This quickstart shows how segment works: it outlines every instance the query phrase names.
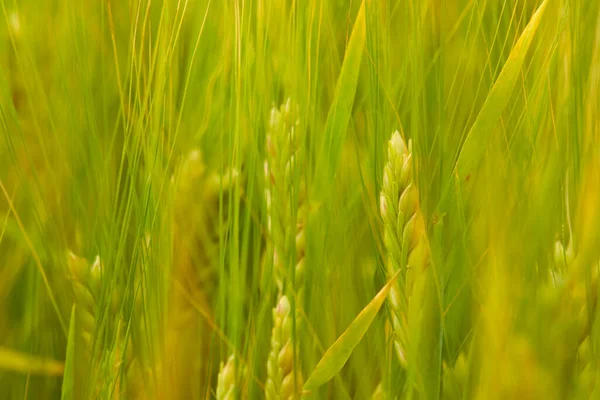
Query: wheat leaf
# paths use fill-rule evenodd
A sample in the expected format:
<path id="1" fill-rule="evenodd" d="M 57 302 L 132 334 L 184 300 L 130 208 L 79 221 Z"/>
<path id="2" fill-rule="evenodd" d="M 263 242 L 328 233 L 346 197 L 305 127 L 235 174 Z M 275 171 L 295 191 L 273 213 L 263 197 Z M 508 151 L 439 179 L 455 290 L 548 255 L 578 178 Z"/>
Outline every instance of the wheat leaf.
<path id="1" fill-rule="evenodd" d="M 316 171 L 319 171 L 313 190 L 316 199 L 321 201 L 323 195 L 331 191 L 323 190 L 329 186 L 334 178 L 351 114 L 358 82 L 359 73 L 366 33 L 365 16 L 365 5 L 363 0 L 360 7 L 347 47 L 339 77 L 337 81 L 333 101 L 328 113 L 323 135 L 323 140 L 317 163 Z"/>
<path id="2" fill-rule="evenodd" d="M 303 387 L 304 391 L 310 391 L 317 388 L 332 378 L 339 372 L 346 362 L 354 349 L 361 340 L 372 323 L 387 296 L 390 289 L 398 277 L 400 271 L 398 271 L 386 285 L 382 288 L 368 305 L 363 309 L 346 330 L 325 353 L 315 368 Z"/>
<path id="3" fill-rule="evenodd" d="M 510 98 L 526 55 L 547 6 L 548 0 L 544 0 L 532 17 L 510 54 L 508 59 L 498 77 L 467 136 L 460 152 L 455 166 L 458 177 L 463 182 L 468 179 L 480 160 L 485 149 L 485 145 L 492 130 L 500 119 L 502 113 Z"/>

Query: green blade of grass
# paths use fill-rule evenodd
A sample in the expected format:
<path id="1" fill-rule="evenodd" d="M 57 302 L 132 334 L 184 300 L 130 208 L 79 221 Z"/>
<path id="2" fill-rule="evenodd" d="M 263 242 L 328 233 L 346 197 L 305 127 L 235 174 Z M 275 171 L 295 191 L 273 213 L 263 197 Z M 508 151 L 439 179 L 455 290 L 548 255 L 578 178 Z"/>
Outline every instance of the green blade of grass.
<path id="1" fill-rule="evenodd" d="M 0 179 L 0 187 L 8 203 L 10 210 L 14 216 L 16 221 L 31 252 L 33 258 L 46 288 L 52 304 L 57 316 L 64 333 L 67 333 L 65 324 L 57 303 L 55 295 L 50 285 L 48 278 L 37 251 L 27 233 L 19 215 L 16 211 L 13 203 L 2 181 Z"/>
<path id="2" fill-rule="evenodd" d="M 340 74 L 337 82 L 333 101 L 328 113 L 323 134 L 323 141 L 315 169 L 318 173 L 314 183 L 313 192 L 317 201 L 322 200 L 324 195 L 330 191 L 324 189 L 328 187 L 334 178 L 351 114 L 358 82 L 359 73 L 366 33 L 364 5 L 364 0 L 360 7 L 345 54 Z"/>
<path id="3" fill-rule="evenodd" d="M 27 374 L 35 374 L 53 376 L 60 376 L 63 372 L 63 364 L 58 361 L 49 359 L 43 359 L 0 346 L 0 369 Z"/>
<path id="4" fill-rule="evenodd" d="M 66 354 L 61 394 L 61 400 L 68 400 L 73 398 L 74 394 L 74 385 L 75 351 L 75 304 L 72 309 L 69 327 Z"/>
<path id="5" fill-rule="evenodd" d="M 303 390 L 309 392 L 317 388 L 328 381 L 336 375 L 345 364 L 354 349 L 359 343 L 372 323 L 387 296 L 389 291 L 399 275 L 399 270 L 392 278 L 377 294 L 371 301 L 359 314 L 345 331 L 325 353 L 304 385 Z"/>
<path id="6" fill-rule="evenodd" d="M 508 59 L 499 75 L 475 121 L 468 133 L 460 152 L 455 166 L 458 177 L 461 181 L 468 180 L 471 174 L 475 169 L 485 150 L 489 134 L 501 118 L 502 113 L 508 102 L 512 93 L 524 60 L 547 6 L 548 0 L 544 0 L 532 17 L 510 54 Z"/>

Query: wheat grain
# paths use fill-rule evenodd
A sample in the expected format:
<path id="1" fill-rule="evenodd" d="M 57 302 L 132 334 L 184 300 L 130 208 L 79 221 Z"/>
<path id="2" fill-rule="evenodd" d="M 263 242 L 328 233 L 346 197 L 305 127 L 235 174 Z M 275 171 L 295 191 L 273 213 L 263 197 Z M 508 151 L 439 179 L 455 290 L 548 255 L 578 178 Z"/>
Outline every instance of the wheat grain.
<path id="1" fill-rule="evenodd" d="M 293 350 L 292 333 L 293 325 L 290 302 L 286 296 L 282 296 L 279 301 L 277 306 L 273 309 L 273 315 L 274 325 L 272 330 L 271 343 L 271 350 L 269 354 L 267 367 L 268 377 L 265 390 L 265 395 L 267 399 L 286 399 L 295 398 L 301 386 L 301 376 L 295 376 L 294 371 Z M 300 375 L 297 370 L 296 374 Z"/>

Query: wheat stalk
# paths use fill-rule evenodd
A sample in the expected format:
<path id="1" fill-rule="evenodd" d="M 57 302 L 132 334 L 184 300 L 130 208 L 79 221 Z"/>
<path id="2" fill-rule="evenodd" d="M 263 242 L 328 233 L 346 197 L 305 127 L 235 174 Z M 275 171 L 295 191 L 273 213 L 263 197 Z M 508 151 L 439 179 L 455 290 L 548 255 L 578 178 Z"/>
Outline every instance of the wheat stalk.
<path id="1" fill-rule="evenodd" d="M 264 166 L 266 183 L 265 188 L 265 197 L 267 213 L 267 223 L 272 245 L 273 266 L 276 284 L 281 293 L 284 285 L 286 259 L 292 254 L 294 238 L 296 238 L 296 262 L 295 269 L 296 287 L 300 289 L 303 285 L 304 267 L 304 192 L 302 182 L 302 165 L 301 138 L 297 116 L 297 110 L 289 98 L 279 109 L 275 108 L 271 110 L 267 140 L 267 158 Z"/>
<path id="2" fill-rule="evenodd" d="M 418 191 L 413 180 L 412 144 L 409 140 L 408 148 L 397 130 L 389 140 L 388 149 L 388 161 L 384 169 L 383 182 L 380 198 L 380 206 L 384 229 L 384 240 L 388 255 L 387 271 L 390 277 L 394 275 L 396 271 L 401 270 L 400 278 L 390 291 L 389 302 L 392 313 L 392 325 L 394 332 L 394 344 L 398 358 L 402 365 L 407 366 L 407 349 L 409 345 L 408 307 L 416 275 L 426 267 L 429 261 L 429 251 L 424 221 L 420 208 Z"/>
<path id="3" fill-rule="evenodd" d="M 220 175 L 210 170 L 205 163 L 200 150 L 194 149 L 184 158 L 177 179 L 173 178 L 174 205 L 175 209 L 173 220 L 173 267 L 171 271 L 171 283 L 168 314 L 169 321 L 167 332 L 167 355 L 169 372 L 174 378 L 173 397 L 189 397 L 197 385 L 197 376 L 201 377 L 200 387 L 206 388 L 210 387 L 210 362 L 190 361 L 189 354 L 202 354 L 203 359 L 210 358 L 210 330 L 190 301 L 190 297 L 210 315 L 218 280 L 219 247 L 220 237 L 225 237 L 227 225 L 226 204 L 224 208 L 223 222 L 218 220 L 220 195 L 226 196 L 239 178 L 238 170 L 230 169 Z"/>
<path id="4" fill-rule="evenodd" d="M 69 251 L 67 255 L 68 265 L 77 305 L 75 318 L 78 338 L 76 339 L 77 353 L 79 358 L 76 370 L 77 377 L 75 385 L 81 385 L 78 393 L 84 396 L 83 390 L 93 389 L 95 396 L 120 398 L 122 392 L 129 398 L 139 398 L 140 388 L 140 378 L 130 379 L 138 361 L 134 356 L 133 343 L 130 335 L 126 337 L 125 333 L 127 324 L 122 316 L 118 318 L 114 333 L 114 351 L 109 351 L 107 343 L 102 349 L 99 362 L 94 362 L 92 337 L 99 337 L 95 332 L 96 328 L 96 316 L 101 285 L 101 278 L 104 268 L 99 256 L 96 257 L 91 265 L 85 258 L 80 257 Z M 94 380 L 95 388 L 84 388 L 83 385 L 87 380 L 93 366 L 101 368 L 95 373 L 102 378 L 100 382 Z M 118 313 L 118 299 L 121 293 L 115 289 L 111 310 L 112 315 Z M 123 373 L 126 378 L 124 383 L 122 379 Z"/>
<path id="5" fill-rule="evenodd" d="M 303 158 L 301 147 L 302 140 L 297 117 L 297 108 L 289 99 L 279 109 L 273 108 L 271 112 L 267 140 L 267 158 L 265 162 L 265 195 L 268 231 L 271 239 L 268 251 L 273 260 L 274 279 L 278 293 L 278 302 L 273 311 L 273 326 L 267 370 L 267 382 L 265 392 L 267 399 L 281 398 L 286 399 L 295 397 L 299 392 L 302 380 L 301 372 L 295 368 L 298 351 L 297 335 L 300 327 L 299 311 L 303 303 L 305 260 L 305 209 L 302 168 Z M 296 315 L 292 316 L 290 302 L 286 293 L 294 294 Z M 290 260 L 294 262 L 291 273 L 285 273 Z M 292 334 L 294 324 L 296 328 L 296 335 Z"/>

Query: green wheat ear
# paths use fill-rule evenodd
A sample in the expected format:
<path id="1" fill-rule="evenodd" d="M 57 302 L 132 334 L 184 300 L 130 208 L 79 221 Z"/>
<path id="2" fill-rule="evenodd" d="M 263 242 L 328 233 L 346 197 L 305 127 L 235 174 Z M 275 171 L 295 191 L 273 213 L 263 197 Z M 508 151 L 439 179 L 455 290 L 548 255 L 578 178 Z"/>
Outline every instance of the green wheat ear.
<path id="1" fill-rule="evenodd" d="M 298 109 L 289 98 L 279 109 L 275 108 L 271 110 L 267 140 L 267 157 L 264 164 L 265 176 L 265 198 L 267 213 L 267 226 L 271 241 L 267 253 L 273 260 L 273 275 L 279 298 L 277 305 L 273 311 L 273 327 L 267 369 L 267 381 L 265 393 L 267 399 L 296 398 L 301 388 L 303 378 L 297 360 L 299 348 L 297 339 L 301 324 L 299 316 L 303 303 L 305 267 L 305 219 L 306 207 L 304 186 L 303 167 L 302 134 L 299 128 Z M 293 295 L 295 300 L 295 316 L 292 312 L 288 295 Z M 296 335 L 291 334 L 295 324 Z M 293 266 L 288 273 L 288 265 Z"/>
<path id="2" fill-rule="evenodd" d="M 211 331 L 195 307 L 199 307 L 208 315 L 213 314 L 219 279 L 220 238 L 226 238 L 229 225 L 228 204 L 241 177 L 238 170 L 231 168 L 227 169 L 220 174 L 210 169 L 205 162 L 203 152 L 198 149 L 193 149 L 183 158 L 179 171 L 173 179 L 171 188 L 174 196 L 174 210 L 172 222 L 174 236 L 173 245 L 173 261 L 170 273 L 172 283 L 169 288 L 168 327 L 166 333 L 167 367 L 173 383 L 172 397 L 188 397 L 196 385 L 205 388 L 211 387 L 214 376 L 210 361 L 191 365 L 189 355 L 199 353 L 204 360 L 211 359 Z M 219 217 L 221 205 L 222 219 Z"/>
<path id="3" fill-rule="evenodd" d="M 267 226 L 272 246 L 269 252 L 272 253 L 274 276 L 278 290 L 282 293 L 286 272 L 286 262 L 294 250 L 296 251 L 295 266 L 296 290 L 303 288 L 304 268 L 304 236 L 305 192 L 303 182 L 303 168 L 302 135 L 299 128 L 298 109 L 289 98 L 279 109 L 275 108 L 271 110 L 267 139 L 267 156 L 264 164 L 265 180 L 265 200 L 267 212 Z"/>
<path id="4" fill-rule="evenodd" d="M 103 266 L 98 255 L 91 266 L 85 258 L 77 256 L 73 252 L 68 251 L 66 257 L 76 303 L 75 314 L 75 343 L 77 364 L 75 371 L 75 392 L 83 396 L 85 392 L 85 382 L 87 382 L 91 369 L 93 360 L 92 353 L 93 346 L 92 339 L 94 337 L 96 326 L 96 317 L 97 303 L 99 296 Z"/>
<path id="5" fill-rule="evenodd" d="M 380 382 L 377 386 L 372 394 L 370 399 L 373 400 L 385 400 L 386 397 L 384 392 L 383 389 L 382 383 Z"/>
<path id="6" fill-rule="evenodd" d="M 461 352 L 457 358 L 453 366 L 449 366 L 444 363 L 442 400 L 458 400 L 463 398 L 463 394 L 466 393 L 466 387 L 468 380 L 468 362 L 467 357 L 464 352 Z"/>
<path id="7" fill-rule="evenodd" d="M 236 377 L 235 358 L 233 354 L 228 359 L 226 363 L 221 362 L 218 377 L 217 383 L 216 396 L 217 400 L 231 400 L 235 399 L 235 387 L 236 389 L 235 381 Z"/>
<path id="8" fill-rule="evenodd" d="M 407 366 L 407 351 L 409 344 L 409 331 L 408 304 L 412 295 L 415 279 L 427 265 L 429 261 L 429 249 L 426 234 L 424 220 L 420 209 L 418 191 L 413 181 L 412 144 L 409 140 L 408 148 L 397 130 L 392 136 L 388 144 L 388 161 L 384 168 L 383 182 L 380 198 L 380 207 L 384 228 L 384 240 L 388 255 L 387 271 L 389 277 L 393 276 L 398 270 L 402 271 L 397 282 L 390 291 L 389 302 L 392 313 L 392 325 L 394 332 L 394 344 L 397 356 L 402 365 Z"/>
<path id="9" fill-rule="evenodd" d="M 574 253 L 572 243 L 572 241 L 569 242 L 568 246 L 565 247 L 562 241 L 556 239 L 554 249 L 554 262 L 556 267 L 559 271 L 564 273 L 568 267 L 572 262 L 574 258 Z"/>

